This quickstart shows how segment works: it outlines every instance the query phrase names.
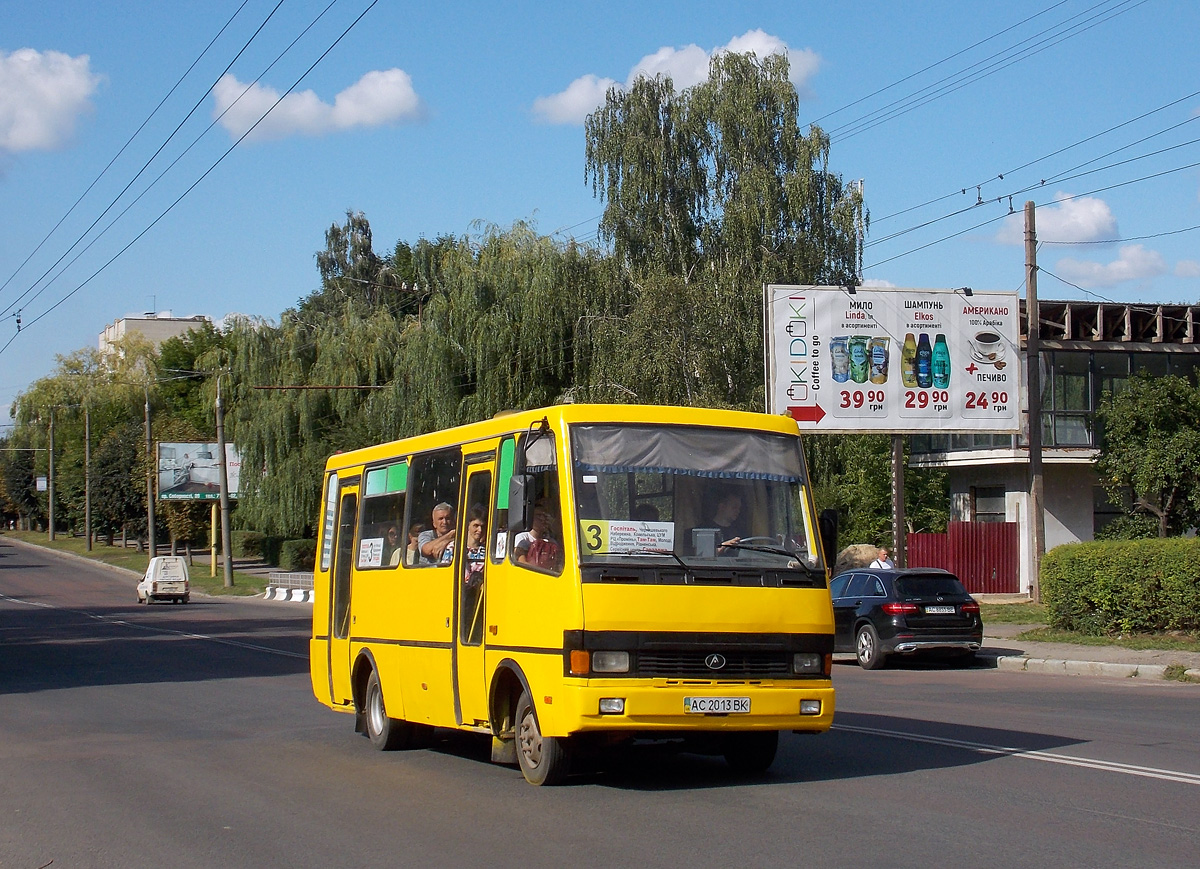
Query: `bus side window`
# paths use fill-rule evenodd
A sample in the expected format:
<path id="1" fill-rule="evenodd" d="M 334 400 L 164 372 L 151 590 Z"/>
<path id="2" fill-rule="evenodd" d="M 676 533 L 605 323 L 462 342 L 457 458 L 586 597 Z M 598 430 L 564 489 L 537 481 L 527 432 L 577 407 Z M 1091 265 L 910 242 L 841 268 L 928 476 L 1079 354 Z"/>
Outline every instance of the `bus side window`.
<path id="1" fill-rule="evenodd" d="M 419 567 L 445 566 L 451 563 L 454 555 L 459 491 L 462 463 L 461 448 L 455 447 L 413 457 L 411 464 L 411 480 L 407 520 L 402 538 L 406 545 L 414 525 L 424 526 L 415 539 L 416 548 L 410 560 L 407 556 L 402 558 L 406 566 Z M 421 549 L 432 549 L 434 556 L 425 555 Z"/>
<path id="2" fill-rule="evenodd" d="M 525 473 L 532 487 L 534 508 L 528 522 L 529 528 L 510 529 L 510 533 L 514 532 L 510 556 L 513 562 L 525 567 L 560 574 L 564 564 L 561 520 L 562 514 L 558 482 L 558 469 L 554 437 L 542 437 L 528 449 Z"/>
<path id="3" fill-rule="evenodd" d="M 400 534 L 403 522 L 408 475 L 408 461 L 401 461 L 382 466 L 367 469 L 361 508 L 357 565 L 358 569 L 391 569 L 400 564 L 404 550 L 404 541 Z"/>

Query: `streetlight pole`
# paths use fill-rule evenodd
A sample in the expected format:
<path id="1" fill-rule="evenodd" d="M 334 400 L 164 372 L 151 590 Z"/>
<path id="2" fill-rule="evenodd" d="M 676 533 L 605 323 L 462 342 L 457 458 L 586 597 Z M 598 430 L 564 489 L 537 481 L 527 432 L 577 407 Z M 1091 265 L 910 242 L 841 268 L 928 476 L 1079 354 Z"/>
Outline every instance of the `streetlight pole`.
<path id="1" fill-rule="evenodd" d="M 91 501 L 90 480 L 90 408 L 85 404 L 85 525 L 86 551 L 92 551 Z"/>
<path id="2" fill-rule="evenodd" d="M 221 375 L 218 371 L 215 409 L 216 429 L 219 457 L 219 481 L 223 570 L 224 587 L 230 588 L 234 586 L 232 567 L 232 551 L 230 535 L 230 517 L 227 461 L 224 428 L 224 415 L 221 391 Z"/>
<path id="3" fill-rule="evenodd" d="M 48 445 L 49 449 L 48 456 L 48 537 L 50 541 L 55 541 L 55 487 L 54 460 L 55 456 L 54 443 L 54 407 L 50 406 Z"/>
<path id="4" fill-rule="evenodd" d="M 156 554 L 156 547 L 154 482 L 153 478 L 155 462 L 153 460 L 152 450 L 151 411 L 148 382 L 144 387 L 145 391 L 145 437 L 146 459 L 147 466 L 146 477 L 148 540 L 149 558 L 154 558 Z"/>

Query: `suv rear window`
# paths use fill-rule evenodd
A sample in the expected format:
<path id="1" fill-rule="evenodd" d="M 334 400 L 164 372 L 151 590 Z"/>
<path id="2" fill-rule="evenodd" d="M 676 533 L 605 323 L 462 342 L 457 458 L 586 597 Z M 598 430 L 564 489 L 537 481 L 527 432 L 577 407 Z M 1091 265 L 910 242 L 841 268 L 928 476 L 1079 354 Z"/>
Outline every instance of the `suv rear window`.
<path id="1" fill-rule="evenodd" d="M 945 595 L 967 595 L 965 588 L 958 579 L 952 576 L 938 575 L 919 575 L 896 578 L 895 587 L 897 595 L 901 597 L 932 597 L 940 594 Z"/>

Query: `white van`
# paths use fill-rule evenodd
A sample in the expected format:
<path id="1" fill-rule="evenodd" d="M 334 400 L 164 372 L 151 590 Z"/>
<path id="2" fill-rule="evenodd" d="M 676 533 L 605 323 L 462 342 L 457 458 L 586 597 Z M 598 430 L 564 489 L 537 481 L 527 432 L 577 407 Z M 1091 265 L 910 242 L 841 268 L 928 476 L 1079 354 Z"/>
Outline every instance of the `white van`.
<path id="1" fill-rule="evenodd" d="M 170 600 L 186 603 L 190 600 L 190 583 L 187 562 L 183 556 L 159 556 L 151 559 L 147 570 L 137 586 L 137 602 L 148 604 L 156 600 Z"/>

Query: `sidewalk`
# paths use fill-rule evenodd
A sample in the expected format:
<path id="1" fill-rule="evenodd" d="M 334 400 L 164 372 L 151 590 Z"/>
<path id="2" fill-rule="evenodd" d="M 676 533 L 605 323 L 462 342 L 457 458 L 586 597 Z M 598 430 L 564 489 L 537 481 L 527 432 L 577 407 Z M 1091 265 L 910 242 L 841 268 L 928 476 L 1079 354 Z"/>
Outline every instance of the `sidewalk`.
<path id="1" fill-rule="evenodd" d="M 1015 638 L 1022 632 L 1038 627 L 1033 625 L 984 624 L 984 644 L 976 658 L 984 666 L 1005 670 L 1070 675 L 1162 679 L 1168 666 L 1185 667 L 1185 675 L 1200 681 L 1200 652 L 1153 650 L 1133 650 L 1115 646 L 1098 646 L 1024 641 Z"/>

